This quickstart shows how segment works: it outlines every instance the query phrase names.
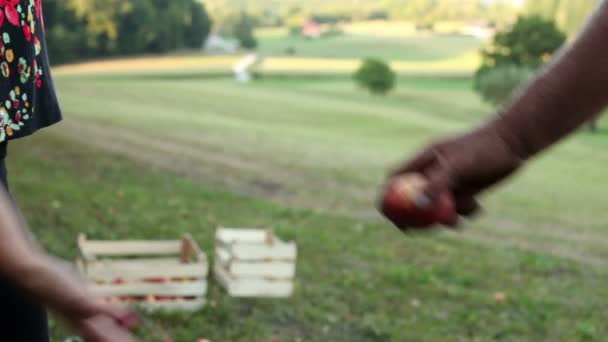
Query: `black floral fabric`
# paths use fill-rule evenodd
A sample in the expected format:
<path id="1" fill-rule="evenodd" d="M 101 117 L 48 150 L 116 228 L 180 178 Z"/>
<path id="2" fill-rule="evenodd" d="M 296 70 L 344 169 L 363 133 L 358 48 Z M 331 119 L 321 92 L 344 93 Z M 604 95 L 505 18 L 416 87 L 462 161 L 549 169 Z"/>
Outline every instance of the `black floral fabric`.
<path id="1" fill-rule="evenodd" d="M 46 50 L 46 43 L 44 35 L 44 20 L 42 10 L 42 0 L 0 0 L 0 143 L 32 134 L 40 128 L 47 127 L 61 120 L 61 114 L 50 73 L 49 62 Z"/>

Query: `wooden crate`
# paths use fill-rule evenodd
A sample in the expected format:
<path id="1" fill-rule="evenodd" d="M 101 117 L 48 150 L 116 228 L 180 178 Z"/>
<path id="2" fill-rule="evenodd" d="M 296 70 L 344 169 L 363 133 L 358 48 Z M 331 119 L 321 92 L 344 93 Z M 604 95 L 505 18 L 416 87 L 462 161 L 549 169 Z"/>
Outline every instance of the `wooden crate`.
<path id="1" fill-rule="evenodd" d="M 214 268 L 214 276 L 232 297 L 289 297 L 293 292 L 296 267 L 297 248 L 295 243 L 281 241 L 271 230 L 241 229 L 219 228 L 216 233 L 216 244 Z"/>
<path id="2" fill-rule="evenodd" d="M 146 310 L 195 311 L 204 306 L 207 289 L 208 261 L 205 255 L 190 235 L 186 235 L 180 240 L 154 241 L 99 241 L 87 240 L 86 236 L 80 234 L 78 241 L 80 257 L 77 261 L 78 267 L 89 281 L 94 292 L 109 301 L 127 302 L 141 307 Z"/>

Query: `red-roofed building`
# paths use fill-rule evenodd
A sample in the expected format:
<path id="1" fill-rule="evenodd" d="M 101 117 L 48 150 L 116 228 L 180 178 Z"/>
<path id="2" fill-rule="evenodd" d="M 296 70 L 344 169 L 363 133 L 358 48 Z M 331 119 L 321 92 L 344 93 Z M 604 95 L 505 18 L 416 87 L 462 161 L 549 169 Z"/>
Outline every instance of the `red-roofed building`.
<path id="1" fill-rule="evenodd" d="M 309 20 L 303 25 L 302 30 L 302 36 L 309 38 L 318 38 L 323 34 L 324 30 L 323 26 L 316 22 L 312 20 Z"/>

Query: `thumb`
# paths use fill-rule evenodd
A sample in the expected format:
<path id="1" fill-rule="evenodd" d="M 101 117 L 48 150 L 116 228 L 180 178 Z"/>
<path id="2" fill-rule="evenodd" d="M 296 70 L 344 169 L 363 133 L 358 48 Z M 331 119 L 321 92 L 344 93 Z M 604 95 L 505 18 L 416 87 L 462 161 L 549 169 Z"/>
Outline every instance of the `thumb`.
<path id="1" fill-rule="evenodd" d="M 103 315 L 98 315 L 85 320 L 80 326 L 80 332 L 86 341 L 105 342 L 136 342 L 135 338 L 127 331 L 117 325 L 110 317 Z"/>
<path id="2" fill-rule="evenodd" d="M 112 318 L 115 322 L 125 328 L 130 329 L 134 328 L 140 323 L 140 318 L 138 314 L 127 306 L 121 305 L 102 304 L 100 311 L 104 314 Z"/>
<path id="3" fill-rule="evenodd" d="M 437 163 L 427 169 L 425 173 L 428 183 L 422 193 L 422 197 L 415 201 L 421 205 L 430 206 L 437 201 L 441 194 L 446 192 L 450 192 L 454 184 L 454 178 L 450 168 L 444 163 Z"/>

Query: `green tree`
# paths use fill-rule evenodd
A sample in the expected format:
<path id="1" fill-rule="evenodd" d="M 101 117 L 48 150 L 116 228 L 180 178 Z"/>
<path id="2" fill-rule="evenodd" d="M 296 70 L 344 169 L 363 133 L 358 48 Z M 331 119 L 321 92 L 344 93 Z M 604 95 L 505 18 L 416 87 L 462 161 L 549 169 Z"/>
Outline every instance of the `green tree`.
<path id="1" fill-rule="evenodd" d="M 360 67 L 353 76 L 354 79 L 359 86 L 368 90 L 373 94 L 384 95 L 394 88 L 396 81 L 396 74 L 390 67 L 388 64 L 378 59 L 368 58 L 363 61 Z"/>
<path id="2" fill-rule="evenodd" d="M 204 4 L 199 2 L 193 1 L 190 5 L 190 9 L 189 14 L 186 15 L 185 44 L 187 48 L 198 48 L 205 41 L 211 30 L 212 22 L 207 12 Z"/>
<path id="3" fill-rule="evenodd" d="M 153 7 L 151 2 L 147 0 L 132 0 L 132 7 L 118 18 L 116 22 L 120 34 L 117 45 L 117 53 L 127 55 L 140 53 L 143 51 L 148 51 L 148 49 L 156 37 L 156 30 L 155 26 L 157 22 L 158 11 Z M 149 28 L 147 31 L 141 28 Z"/>
<path id="4" fill-rule="evenodd" d="M 52 63 L 61 63 L 79 58 L 90 58 L 90 52 L 86 45 L 87 36 L 84 29 L 85 23 L 73 10 L 65 6 L 60 2 L 53 1 L 45 3 L 46 33 L 50 58 Z"/>
<path id="5" fill-rule="evenodd" d="M 247 13 L 241 11 L 241 13 L 233 28 L 234 36 L 240 43 L 243 48 L 250 49 L 255 49 L 257 46 L 257 41 L 254 35 L 254 30 L 255 28 L 253 20 Z"/>
<path id="6" fill-rule="evenodd" d="M 154 53 L 161 53 L 177 49 L 201 47 L 210 30 L 211 22 L 204 6 L 197 0 L 67 0 L 63 1 L 50 1 L 45 7 L 48 41 L 52 60 L 56 63 L 62 63 L 80 59 L 96 58 L 116 55 Z"/>
<path id="7" fill-rule="evenodd" d="M 566 37 L 564 33 L 559 30 L 553 21 L 541 18 L 540 16 L 531 16 L 527 17 L 519 17 L 516 23 L 511 29 L 497 33 L 492 43 L 481 51 L 483 60 L 482 69 L 511 64 L 518 66 L 525 66 L 536 68 L 549 61 L 552 56 L 566 41 Z"/>
<path id="8" fill-rule="evenodd" d="M 484 101 L 495 106 L 503 105 L 511 96 L 515 90 L 532 77 L 533 73 L 533 69 L 526 67 L 511 65 L 506 65 L 491 69 L 479 77 L 478 84 L 478 91 Z"/>
<path id="9" fill-rule="evenodd" d="M 475 89 L 479 91 L 481 76 L 496 68 L 512 66 L 536 69 L 550 60 L 553 55 L 566 41 L 566 36 L 556 26 L 554 22 L 544 19 L 539 16 L 530 16 L 528 17 L 520 17 L 512 28 L 498 33 L 490 45 L 482 49 L 482 64 L 475 75 Z"/>
<path id="10" fill-rule="evenodd" d="M 306 21 L 306 17 L 304 15 L 300 14 L 296 14 L 289 17 L 285 20 L 285 22 L 290 34 L 295 36 L 300 35 L 303 27 Z"/>

